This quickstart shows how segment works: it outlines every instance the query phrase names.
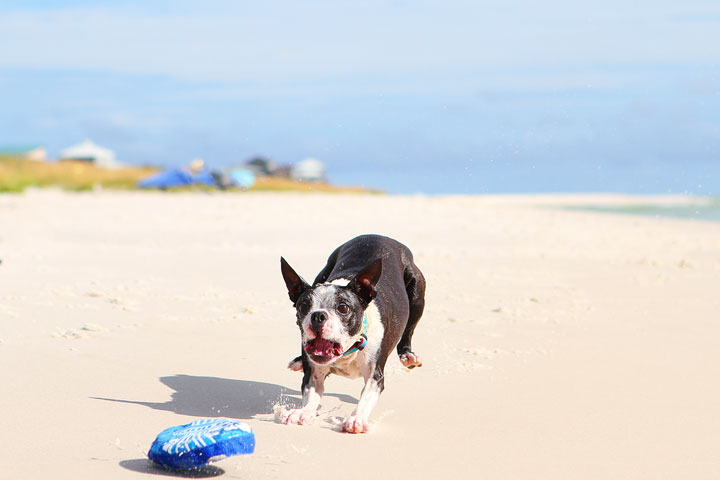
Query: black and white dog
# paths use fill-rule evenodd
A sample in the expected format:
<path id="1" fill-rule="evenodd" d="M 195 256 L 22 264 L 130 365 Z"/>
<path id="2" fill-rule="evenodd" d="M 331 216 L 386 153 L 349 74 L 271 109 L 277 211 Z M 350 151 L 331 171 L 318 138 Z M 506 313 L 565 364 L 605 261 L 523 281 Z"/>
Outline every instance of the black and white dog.
<path id="1" fill-rule="evenodd" d="M 364 377 L 365 384 L 355 411 L 344 421 L 343 430 L 352 433 L 368 432 L 370 413 L 384 388 L 384 368 L 389 355 L 395 347 L 403 365 L 409 368 L 423 365 L 420 359 L 411 349 L 412 334 L 424 310 L 425 278 L 414 262 L 412 254 L 406 246 L 390 238 L 377 235 L 364 235 L 355 238 L 337 248 L 329 257 L 326 265 L 317 276 L 312 286 L 307 283 L 281 257 L 281 269 L 291 300 L 295 306 L 302 339 L 302 355 L 289 363 L 289 368 L 303 371 L 302 389 L 303 399 L 302 408 L 290 410 L 283 419 L 286 424 L 304 424 L 314 418 L 324 391 L 324 379 L 332 373 L 352 378 Z"/>

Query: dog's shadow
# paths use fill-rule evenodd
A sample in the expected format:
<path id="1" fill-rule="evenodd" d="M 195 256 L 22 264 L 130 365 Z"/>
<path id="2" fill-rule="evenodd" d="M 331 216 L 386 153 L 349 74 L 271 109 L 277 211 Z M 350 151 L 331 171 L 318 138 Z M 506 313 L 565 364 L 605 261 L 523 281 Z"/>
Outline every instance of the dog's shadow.
<path id="1" fill-rule="evenodd" d="M 184 375 L 174 375 L 159 378 L 162 383 L 174 390 L 169 401 L 163 403 L 111 398 L 91 397 L 99 400 L 142 405 L 158 410 L 171 411 L 178 414 L 197 417 L 223 417 L 239 419 L 250 419 L 257 415 L 273 413 L 274 405 L 281 404 L 290 408 L 300 407 L 300 398 L 301 392 L 278 385 L 262 382 L 211 377 Z M 327 396 L 333 396 L 346 403 L 357 403 L 354 397 L 343 394 L 326 393 Z"/>
<path id="2" fill-rule="evenodd" d="M 158 410 L 170 411 L 178 414 L 196 417 L 223 417 L 239 419 L 249 419 L 259 415 L 273 413 L 274 405 L 279 404 L 292 408 L 300 407 L 300 392 L 278 385 L 264 382 L 186 375 L 173 375 L 159 378 L 162 383 L 174 390 L 169 401 L 163 403 L 98 397 L 90 397 L 99 400 L 130 404 L 141 405 Z M 147 459 L 125 459 L 118 464 L 128 470 L 153 475 L 198 478 L 214 477 L 226 473 L 222 469 L 212 466 L 206 466 L 200 469 L 185 472 L 164 470 L 155 466 Z M 346 394 L 329 394 L 346 403 L 357 403 L 356 399 Z"/>

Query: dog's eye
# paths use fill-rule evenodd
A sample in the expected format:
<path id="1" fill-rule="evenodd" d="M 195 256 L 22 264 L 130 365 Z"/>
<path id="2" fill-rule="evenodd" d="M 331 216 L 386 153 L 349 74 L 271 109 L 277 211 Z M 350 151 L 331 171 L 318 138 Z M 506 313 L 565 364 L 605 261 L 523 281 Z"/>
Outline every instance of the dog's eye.
<path id="1" fill-rule="evenodd" d="M 339 313 L 344 315 L 345 314 L 349 313 L 350 310 L 347 304 L 342 303 L 337 306 L 337 310 Z"/>
<path id="2" fill-rule="evenodd" d="M 298 312 L 302 315 L 306 315 L 308 313 L 309 309 L 309 305 L 306 303 L 301 303 L 297 308 Z"/>

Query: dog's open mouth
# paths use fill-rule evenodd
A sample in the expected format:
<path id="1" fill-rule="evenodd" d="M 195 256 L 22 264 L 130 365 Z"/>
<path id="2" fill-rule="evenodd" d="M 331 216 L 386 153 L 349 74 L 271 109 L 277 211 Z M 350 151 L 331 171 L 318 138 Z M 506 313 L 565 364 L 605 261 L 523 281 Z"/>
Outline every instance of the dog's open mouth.
<path id="1" fill-rule="evenodd" d="M 343 349 L 340 343 L 334 342 L 333 341 L 321 338 L 316 338 L 306 343 L 304 348 L 305 352 L 309 354 L 314 362 L 321 364 L 329 363 L 336 357 L 343 355 Z"/>

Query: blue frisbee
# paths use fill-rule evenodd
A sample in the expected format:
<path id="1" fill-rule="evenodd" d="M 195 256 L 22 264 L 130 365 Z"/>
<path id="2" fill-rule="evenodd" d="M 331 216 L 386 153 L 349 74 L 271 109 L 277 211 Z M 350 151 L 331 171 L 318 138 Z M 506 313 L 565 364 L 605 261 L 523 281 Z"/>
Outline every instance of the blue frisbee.
<path id="1" fill-rule="evenodd" d="M 160 433 L 151 446 L 148 455 L 151 460 L 164 468 L 176 470 L 199 468 L 211 462 L 235 455 L 253 453 L 255 445 L 255 437 L 251 427 L 241 422 L 224 419 L 207 419 L 169 428 Z"/>

